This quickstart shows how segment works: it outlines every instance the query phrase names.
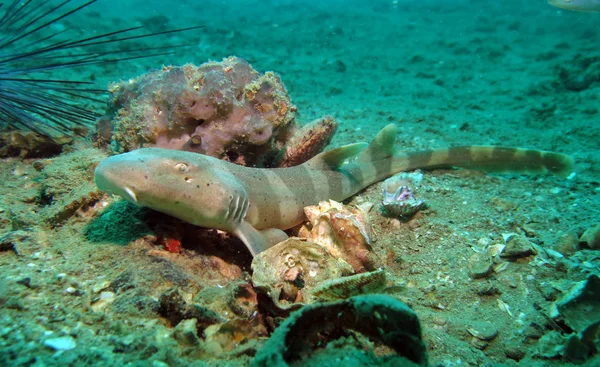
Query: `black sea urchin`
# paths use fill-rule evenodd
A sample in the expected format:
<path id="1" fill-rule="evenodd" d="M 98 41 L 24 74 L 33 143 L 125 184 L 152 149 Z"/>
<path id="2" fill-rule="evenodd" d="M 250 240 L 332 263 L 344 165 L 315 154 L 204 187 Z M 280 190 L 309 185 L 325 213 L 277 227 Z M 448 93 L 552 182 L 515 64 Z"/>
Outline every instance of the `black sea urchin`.
<path id="1" fill-rule="evenodd" d="M 142 34 L 135 33 L 142 27 L 133 27 L 93 36 L 74 36 L 71 29 L 61 29 L 61 22 L 66 18 L 98 1 L 57 0 L 20 0 L 0 1 L 0 130 L 33 131 L 44 136 L 73 135 L 78 127 L 82 131 L 100 116 L 84 106 L 85 101 L 95 100 L 94 96 L 107 91 L 94 88 L 92 82 L 58 76 L 66 69 L 95 64 L 103 64 L 171 53 L 175 46 L 141 47 L 138 43 L 139 39 L 199 28 L 195 27 Z"/>

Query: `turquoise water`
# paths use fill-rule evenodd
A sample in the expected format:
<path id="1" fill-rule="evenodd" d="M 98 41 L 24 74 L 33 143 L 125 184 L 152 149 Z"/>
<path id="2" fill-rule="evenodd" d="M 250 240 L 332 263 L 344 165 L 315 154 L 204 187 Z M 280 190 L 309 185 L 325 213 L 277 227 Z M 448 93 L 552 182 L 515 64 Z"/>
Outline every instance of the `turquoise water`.
<path id="1" fill-rule="evenodd" d="M 382 184 L 376 183 L 343 202 L 367 210 L 374 241 L 366 246 L 386 273 L 385 288 L 370 287 L 406 303 L 419 319 L 430 366 L 598 366 L 600 306 L 596 288 L 600 271 L 600 163 L 600 12 L 575 12 L 551 6 L 544 1 L 388 0 L 175 1 L 101 0 L 46 25 L 30 37 L 8 44 L 0 38 L 0 122 L 2 137 L 0 175 L 0 365 L 13 366 L 210 366 L 251 365 L 267 339 L 290 314 L 278 304 L 310 303 L 308 270 L 278 285 L 304 295 L 271 300 L 256 283 L 256 264 L 241 241 L 220 231 L 206 230 L 143 207 L 142 196 L 121 191 L 130 202 L 99 192 L 94 182 L 94 167 L 125 144 L 115 133 L 117 120 L 133 126 L 158 126 L 160 112 L 169 111 L 165 124 L 174 122 L 182 109 L 194 110 L 188 99 L 176 97 L 179 79 L 161 79 L 167 72 L 185 64 L 217 63 L 231 56 L 246 60 L 258 74 L 274 71 L 287 92 L 285 121 L 299 128 L 322 116 L 333 116 L 339 127 L 327 149 L 370 140 L 389 123 L 397 124 L 396 148 L 404 152 L 473 145 L 500 145 L 559 152 L 575 160 L 574 174 L 567 177 L 484 174 L 468 170 L 429 170 L 409 177 L 408 184 L 427 205 L 406 217 L 390 218 L 382 208 Z M 42 58 L 42 65 L 86 59 L 84 53 L 100 54 L 99 62 L 20 73 L 52 101 L 65 101 L 90 113 L 91 118 L 69 117 L 61 138 L 53 137 L 58 150 L 11 135 L 29 130 L 9 120 L 32 105 L 10 106 L 9 71 L 30 66 L 28 56 L 7 62 L 13 52 L 25 52 L 63 40 L 80 40 L 139 25 L 141 29 L 117 37 L 154 33 L 189 27 L 198 29 L 63 50 L 60 58 Z M 389 342 L 398 336 L 394 327 L 370 334 L 367 326 L 382 318 L 361 309 L 328 311 L 326 319 L 316 322 L 298 317 L 297 339 L 304 340 L 306 351 L 295 344 L 283 359 L 296 365 L 398 365 L 400 356 L 411 357 Z M 38 81 L 42 78 L 82 82 L 74 87 L 97 89 L 91 99 L 65 94 Z M 3 11 L 37 3 L 0 1 L 0 37 L 15 34 Z M 281 139 L 255 165 L 273 168 L 288 142 Z M 244 165 L 245 141 L 214 155 Z M 149 145 L 141 130 L 131 129 L 126 151 Z M 53 20 L 86 2 L 74 0 L 47 14 Z M 37 124 L 54 124 L 49 114 L 33 111 Z M 410 318 L 412 314 L 394 314 L 390 305 L 384 317 Z M 199 126 L 212 120 L 201 113 L 192 122 Z M 184 132 L 187 150 L 193 142 L 193 130 Z M 285 182 L 290 187 L 310 179 L 299 177 Z M 102 142 L 106 125 L 115 130 Z M 236 129 L 233 123 L 222 128 L 227 134 Z M 310 327 L 328 324 L 333 332 Z M 271 258 L 261 264 L 284 266 Z M 298 227 L 287 235 L 306 235 Z M 282 190 L 271 181 L 273 195 Z M 315 130 L 303 136 L 321 138 Z M 168 135 L 169 145 L 180 137 Z"/>

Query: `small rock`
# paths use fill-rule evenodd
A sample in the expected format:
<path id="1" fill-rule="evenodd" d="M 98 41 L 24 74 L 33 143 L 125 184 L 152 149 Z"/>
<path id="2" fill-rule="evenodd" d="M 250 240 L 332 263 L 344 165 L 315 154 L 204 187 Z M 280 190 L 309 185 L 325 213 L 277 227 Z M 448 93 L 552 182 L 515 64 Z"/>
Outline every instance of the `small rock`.
<path id="1" fill-rule="evenodd" d="M 106 291 L 105 291 L 100 293 L 99 298 L 91 307 L 94 312 L 98 312 L 103 310 L 109 306 L 110 304 L 114 302 L 116 298 L 116 294 L 114 292 Z"/>
<path id="2" fill-rule="evenodd" d="M 77 289 L 71 286 L 69 288 L 68 286 L 65 290 L 66 293 L 74 295 L 77 295 L 78 291 Z"/>
<path id="3" fill-rule="evenodd" d="M 32 165 L 35 170 L 39 172 L 40 172 L 44 169 L 44 165 L 45 166 L 43 161 L 37 160 L 39 161 L 34 161 Z"/>
<path id="4" fill-rule="evenodd" d="M 536 354 L 541 357 L 546 358 L 556 358 L 562 356 L 566 339 L 560 332 L 556 331 L 550 331 L 541 338 L 540 338 L 536 347 Z"/>
<path id="5" fill-rule="evenodd" d="M 600 250 L 600 224 L 586 230 L 579 240 L 582 245 L 588 248 L 596 250 Z"/>
<path id="6" fill-rule="evenodd" d="M 525 357 L 525 352 L 522 348 L 518 347 L 507 347 L 504 351 L 507 357 L 516 361 L 519 361 Z"/>
<path id="7" fill-rule="evenodd" d="M 563 255 L 569 256 L 575 253 L 578 249 L 579 239 L 576 233 L 572 232 L 563 232 L 558 234 L 559 235 L 553 247 L 555 251 L 557 251 Z"/>
<path id="8" fill-rule="evenodd" d="M 17 284 L 19 284 L 23 285 L 28 288 L 31 288 L 31 278 L 29 277 L 25 277 L 16 281 Z"/>
<path id="9" fill-rule="evenodd" d="M 597 325 L 600 319 L 600 277 L 592 273 L 586 280 L 577 283 L 552 306 L 550 316 L 555 319 L 557 319 L 565 324 L 574 331 L 582 333 L 591 326 Z"/>
<path id="10" fill-rule="evenodd" d="M 73 337 L 69 336 L 65 336 L 63 337 L 51 338 L 44 341 L 44 345 L 55 350 L 60 351 L 73 350 L 76 346 L 76 342 Z"/>
<path id="11" fill-rule="evenodd" d="M 93 293 L 96 294 L 106 289 L 110 286 L 111 286 L 111 282 L 107 280 L 104 280 L 99 283 L 95 284 L 92 288 Z"/>
<path id="12" fill-rule="evenodd" d="M 480 350 L 482 350 L 486 348 L 489 344 L 489 343 L 483 340 L 481 340 L 477 338 L 472 338 L 470 342 L 471 345 L 476 348 Z"/>
<path id="13" fill-rule="evenodd" d="M 534 246 L 526 237 L 518 235 L 510 236 L 506 242 L 506 246 L 500 254 L 500 257 L 505 258 L 509 258 L 513 259 L 522 258 L 537 254 L 537 252 L 534 247 Z"/>
<path id="14" fill-rule="evenodd" d="M 541 223 L 531 222 L 533 223 L 528 223 L 523 225 L 522 228 L 526 235 L 532 237 L 539 237 L 540 233 L 544 231 L 544 227 Z"/>
<path id="15" fill-rule="evenodd" d="M 502 198 L 498 198 L 496 197 L 490 199 L 490 203 L 494 208 L 496 211 L 501 212 L 508 212 L 513 210 L 517 208 L 518 204 L 512 201 L 507 200 Z"/>
<path id="16" fill-rule="evenodd" d="M 188 319 L 180 322 L 176 327 L 174 333 L 174 338 L 180 343 L 184 345 L 190 346 L 194 346 L 200 344 L 200 340 L 197 334 L 197 319 Z"/>
<path id="17" fill-rule="evenodd" d="M 470 334 L 476 338 L 481 340 L 488 341 L 492 340 L 498 335 L 498 331 L 494 324 L 488 321 L 474 321 L 471 326 L 466 329 Z"/>
<path id="18" fill-rule="evenodd" d="M 487 252 L 476 252 L 469 258 L 468 263 L 468 268 L 472 277 L 475 278 L 482 278 L 487 276 L 492 273 L 493 265 L 493 259 L 491 255 Z"/>
<path id="19" fill-rule="evenodd" d="M 478 285 L 480 286 L 476 289 L 476 293 L 480 296 L 485 296 L 496 295 L 501 293 L 494 283 L 486 279 L 485 283 Z"/>

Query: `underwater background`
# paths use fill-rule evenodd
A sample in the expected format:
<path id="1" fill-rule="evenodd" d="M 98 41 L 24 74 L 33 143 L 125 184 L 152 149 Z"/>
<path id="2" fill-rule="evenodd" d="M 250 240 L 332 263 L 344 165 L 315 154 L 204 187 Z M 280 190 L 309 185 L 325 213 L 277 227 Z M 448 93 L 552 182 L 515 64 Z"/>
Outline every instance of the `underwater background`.
<path id="1" fill-rule="evenodd" d="M 173 1 L 99 0 L 47 26 L 21 44 L 27 50 L 49 43 L 42 34 L 81 39 L 136 26 L 152 33 L 197 26 L 202 27 L 126 42 L 149 57 L 41 70 L 46 78 L 93 83 L 82 87 L 103 90 L 91 99 L 72 97 L 71 102 L 93 112 L 93 119 L 71 119 L 70 131 L 46 138 L 14 135 L 28 130 L 1 120 L 0 201 L 0 366 L 179 366 L 324 365 L 539 366 L 599 365 L 600 290 L 600 12 L 578 12 L 549 5 L 546 1 L 388 0 Z M 269 300 L 275 289 L 305 289 L 303 282 L 269 284 L 257 290 L 256 263 L 241 241 L 220 231 L 202 229 L 99 191 L 94 182 L 94 168 L 109 155 L 137 148 L 138 132 L 127 137 L 101 134 L 118 123 L 139 124 L 132 107 L 146 102 L 137 95 L 156 95 L 176 89 L 163 74 L 189 63 L 199 66 L 211 60 L 226 72 L 243 61 L 261 75 L 272 70 L 276 86 L 285 85 L 285 109 L 294 112 L 291 121 L 301 127 L 330 115 L 338 123 L 334 133 L 322 124 L 304 135 L 330 147 L 369 141 L 390 122 L 398 125 L 396 148 L 411 151 L 470 145 L 503 145 L 558 152 L 573 157 L 576 172 L 567 178 L 545 175 L 487 174 L 472 170 L 435 169 L 402 177 L 424 203 L 408 215 L 390 216 L 382 206 L 383 183 L 377 183 L 344 201 L 344 207 L 357 208 L 339 212 L 357 229 L 367 222 L 371 232 L 366 245 L 378 260 L 375 267 L 356 271 L 367 278 L 340 286 L 352 296 L 365 293 L 384 294 L 409 306 L 414 312 L 389 306 L 374 312 L 348 312 L 362 324 L 378 323 L 376 318 L 419 317 L 419 358 L 393 344 L 395 320 L 378 336 L 334 320 L 340 309 L 322 307 L 320 320 L 290 316 L 307 298 Z M 292 343 L 267 362 L 258 358 L 266 341 L 285 320 L 294 321 Z M 127 58 L 106 44 L 68 51 L 63 63 L 83 52 L 105 53 L 102 59 Z M 0 65 L 0 89 L 8 80 L 5 66 L 26 65 L 26 58 Z M 249 163 L 236 153 L 225 158 L 238 163 Z M 0 37 L 12 31 L 1 18 Z M 0 17 L 13 2 L 0 0 Z M 5 60 L 15 45 L 0 50 L 0 59 Z M 6 118 L 6 104 L 0 100 L 0 116 Z M 71 0 L 69 10 L 87 2 Z M 29 8 L 37 1 L 15 3 Z M 158 80 L 160 93 L 149 88 Z M 54 18 L 68 10 L 54 9 Z M 56 0 L 39 7 L 49 10 Z M 147 79 L 135 79 L 154 70 Z M 599 10 L 591 0 L 589 10 Z"/>

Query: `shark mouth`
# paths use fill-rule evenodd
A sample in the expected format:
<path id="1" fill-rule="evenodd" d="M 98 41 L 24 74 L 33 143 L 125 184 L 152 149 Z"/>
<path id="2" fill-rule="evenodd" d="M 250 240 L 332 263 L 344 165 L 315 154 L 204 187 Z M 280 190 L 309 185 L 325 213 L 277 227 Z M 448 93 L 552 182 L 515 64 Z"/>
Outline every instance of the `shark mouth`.
<path id="1" fill-rule="evenodd" d="M 123 189 L 128 196 L 129 197 L 125 199 L 130 199 L 133 203 L 137 203 L 137 198 L 135 192 L 130 188 L 125 186 Z"/>

